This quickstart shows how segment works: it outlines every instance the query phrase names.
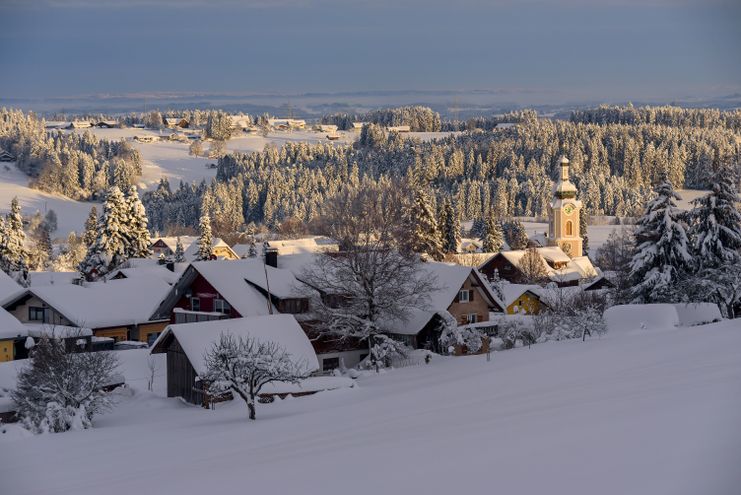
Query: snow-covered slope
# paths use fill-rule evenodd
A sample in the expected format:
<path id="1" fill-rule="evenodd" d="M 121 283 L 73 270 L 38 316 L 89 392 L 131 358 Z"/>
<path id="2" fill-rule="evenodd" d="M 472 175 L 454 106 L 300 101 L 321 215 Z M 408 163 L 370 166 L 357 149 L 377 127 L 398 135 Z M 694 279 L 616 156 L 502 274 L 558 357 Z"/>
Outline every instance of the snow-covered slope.
<path id="1" fill-rule="evenodd" d="M 209 411 L 146 393 L 140 371 L 133 396 L 121 396 L 116 411 L 98 419 L 95 430 L 17 439 L 0 446 L 0 477 L 5 494 L 243 493 L 350 493 L 357 494 L 402 493 L 612 494 L 733 495 L 741 485 L 741 428 L 737 427 L 741 403 L 741 319 L 703 326 L 579 341 L 551 343 L 496 353 L 490 363 L 482 356 L 436 359 L 434 363 L 361 378 L 358 387 L 259 406 L 257 422 L 247 422 L 244 405 L 236 401 Z M 131 354 L 143 363 L 142 354 Z"/>
<path id="2" fill-rule="evenodd" d="M 53 237 L 65 238 L 70 231 L 82 231 L 84 222 L 88 215 L 91 207 L 96 203 L 80 202 L 57 195 L 45 193 L 28 187 L 29 178 L 15 167 L 14 163 L 0 163 L 0 213 L 4 214 L 9 211 L 11 199 L 17 195 L 24 215 L 31 215 L 38 211 L 44 214 L 51 208 L 56 212 L 58 219 L 58 229 L 53 233 Z M 99 212 L 101 205 L 97 205 Z"/>

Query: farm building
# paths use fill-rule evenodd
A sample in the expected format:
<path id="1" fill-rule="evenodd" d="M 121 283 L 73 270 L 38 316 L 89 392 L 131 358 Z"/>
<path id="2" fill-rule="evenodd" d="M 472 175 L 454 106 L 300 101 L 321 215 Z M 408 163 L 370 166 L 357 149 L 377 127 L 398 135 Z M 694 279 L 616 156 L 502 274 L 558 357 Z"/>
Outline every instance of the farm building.
<path id="1" fill-rule="evenodd" d="M 209 401 L 207 390 L 208 385 L 197 378 L 206 372 L 204 356 L 213 345 L 218 342 L 222 334 L 229 334 L 235 337 L 251 338 L 261 342 L 272 342 L 281 346 L 297 362 L 304 363 L 307 372 L 313 372 L 319 369 L 319 363 L 311 343 L 293 316 L 279 314 L 203 322 L 168 325 L 152 346 L 151 354 L 165 353 L 167 357 L 167 397 L 180 397 L 191 403 L 207 406 Z"/>

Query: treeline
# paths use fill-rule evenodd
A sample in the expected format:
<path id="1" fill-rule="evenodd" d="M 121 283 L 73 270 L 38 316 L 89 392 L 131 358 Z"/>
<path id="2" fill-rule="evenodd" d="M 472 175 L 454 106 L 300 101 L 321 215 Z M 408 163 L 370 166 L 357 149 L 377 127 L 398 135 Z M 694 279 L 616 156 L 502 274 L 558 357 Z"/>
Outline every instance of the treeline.
<path id="1" fill-rule="evenodd" d="M 321 119 L 321 123 L 337 125 L 340 130 L 351 130 L 353 122 L 364 122 L 376 124 L 386 127 L 408 125 L 413 132 L 433 132 L 440 131 L 442 127 L 440 115 L 428 107 L 418 106 L 406 106 L 374 110 L 364 113 L 339 113 L 324 115 Z"/>
<path id="2" fill-rule="evenodd" d="M 470 118 L 464 121 L 460 120 L 447 120 L 442 122 L 442 131 L 459 131 L 474 130 L 478 129 L 483 130 L 492 130 L 500 124 L 507 123 L 522 123 L 534 121 L 538 119 L 538 115 L 536 111 L 531 109 L 525 109 L 505 113 L 500 115 L 488 116 L 478 116 Z"/>
<path id="3" fill-rule="evenodd" d="M 631 105 L 625 106 L 616 106 L 602 105 L 597 108 L 585 110 L 578 110 L 571 113 L 570 120 L 575 123 L 614 124 L 621 124 L 634 125 L 647 124 L 677 127 L 725 128 L 737 132 L 741 131 L 741 109 L 728 110 L 712 109 L 705 108 L 699 109 L 685 108 L 673 106 L 647 106 L 635 108 Z"/>
<path id="4" fill-rule="evenodd" d="M 234 224 L 240 213 L 243 224 L 264 224 L 273 229 L 290 218 L 307 223 L 320 214 L 324 201 L 343 185 L 402 178 L 413 172 L 424 179 L 430 190 L 434 208 L 441 199 L 449 198 L 461 219 L 485 218 L 493 208 L 502 216 L 545 216 L 552 194 L 551 187 L 560 154 L 568 155 L 572 166 L 572 178 L 589 215 L 638 216 L 651 193 L 651 185 L 666 174 L 674 184 L 692 188 L 706 187 L 705 171 L 720 160 L 738 160 L 737 133 L 718 127 L 671 127 L 648 124 L 633 125 L 615 124 L 598 125 L 546 120 L 529 119 L 506 131 L 474 131 L 429 142 L 405 138 L 372 124 L 365 127 L 354 147 L 325 144 L 289 143 L 280 148 L 270 147 L 260 152 L 231 154 L 219 159 L 216 183 L 144 196 L 148 212 L 157 212 L 159 207 L 150 207 L 149 200 L 168 205 L 159 213 L 150 213 L 150 224 L 161 230 L 168 225 L 194 225 L 197 221 L 198 195 L 208 191 L 215 202 L 215 221 L 222 215 L 229 218 L 226 224 Z"/>
<path id="5" fill-rule="evenodd" d="M 17 167 L 32 178 L 31 186 L 48 192 L 62 194 L 70 198 L 81 200 L 95 199 L 107 188 L 114 185 L 126 190 L 136 182 L 142 171 L 141 157 L 138 151 L 125 141 L 111 141 L 99 139 L 90 132 L 80 134 L 57 131 L 49 132 L 44 128 L 44 122 L 31 113 L 25 114 L 19 110 L 10 110 L 3 108 L 0 112 L 0 146 L 15 156 L 17 160 Z"/>

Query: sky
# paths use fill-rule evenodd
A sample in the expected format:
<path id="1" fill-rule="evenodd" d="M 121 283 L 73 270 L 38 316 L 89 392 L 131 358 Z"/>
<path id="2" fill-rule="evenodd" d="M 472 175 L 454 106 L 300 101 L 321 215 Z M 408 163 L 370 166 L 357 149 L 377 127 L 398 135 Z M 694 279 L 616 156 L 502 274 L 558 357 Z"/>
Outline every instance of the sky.
<path id="1" fill-rule="evenodd" d="M 0 63 L 0 98 L 44 98 L 75 95 L 168 92 L 232 94 L 380 91 L 389 90 L 485 90 L 537 95 L 542 99 L 571 100 L 665 99 L 727 95 L 741 91 L 741 0 L 222 0 L 0 0 Z"/>

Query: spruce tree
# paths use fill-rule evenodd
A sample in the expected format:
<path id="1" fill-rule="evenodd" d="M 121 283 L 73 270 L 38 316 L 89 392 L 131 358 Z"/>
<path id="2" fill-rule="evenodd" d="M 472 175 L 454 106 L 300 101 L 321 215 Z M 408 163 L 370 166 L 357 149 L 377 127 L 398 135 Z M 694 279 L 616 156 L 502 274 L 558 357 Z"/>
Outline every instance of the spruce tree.
<path id="1" fill-rule="evenodd" d="M 523 224 L 518 220 L 513 220 L 508 222 L 504 230 L 505 238 L 510 249 L 515 250 L 521 250 L 527 248 L 529 240 Z"/>
<path id="2" fill-rule="evenodd" d="M 409 247 L 413 252 L 420 253 L 425 253 L 437 260 L 442 259 L 442 254 L 441 237 L 436 219 L 431 205 L 429 196 L 422 186 L 415 188 L 413 201 L 407 213 L 407 227 L 410 238 Z"/>
<path id="3" fill-rule="evenodd" d="M 151 255 L 151 237 L 148 228 L 148 221 L 144 207 L 140 200 L 135 186 L 131 186 L 128 197 L 126 198 L 127 218 L 127 222 L 126 237 L 128 242 L 126 254 L 127 258 L 145 258 Z"/>
<path id="4" fill-rule="evenodd" d="M 503 233 L 501 225 L 498 218 L 497 218 L 491 213 L 486 219 L 482 245 L 482 250 L 485 252 L 499 252 L 503 245 Z"/>
<path id="5" fill-rule="evenodd" d="M 177 263 L 181 263 L 185 261 L 183 245 L 182 244 L 180 237 L 178 235 L 176 242 L 176 249 L 174 255 L 174 261 Z"/>
<path id="6" fill-rule="evenodd" d="M 212 253 L 212 233 L 209 215 L 202 215 L 199 224 L 199 232 L 197 260 L 203 261 L 211 259 Z"/>
<path id="7" fill-rule="evenodd" d="M 671 301 L 678 277 L 692 262 L 686 230 L 675 202 L 681 198 L 673 189 L 672 185 L 665 177 L 655 188 L 656 197 L 649 202 L 643 216 L 639 219 L 635 233 L 636 245 L 631 264 L 631 277 L 633 284 L 632 294 L 634 303 L 647 303 Z"/>
<path id="8" fill-rule="evenodd" d="M 445 198 L 443 202 L 442 210 L 443 228 L 442 234 L 443 236 L 443 243 L 442 248 L 445 253 L 457 253 L 460 242 L 460 225 L 458 216 L 449 199 Z"/>
<path id="9" fill-rule="evenodd" d="M 95 206 L 93 206 L 90 211 L 88 216 L 85 222 L 84 227 L 83 241 L 86 247 L 91 247 L 94 243 L 97 237 L 98 217 L 97 210 Z"/>
<path id="10" fill-rule="evenodd" d="M 579 214 L 579 233 L 583 240 L 582 243 L 582 248 L 584 255 L 588 254 L 589 248 L 588 230 L 587 221 L 587 216 L 585 211 L 581 210 Z"/>
<path id="11" fill-rule="evenodd" d="M 81 263 L 80 270 L 87 280 L 92 280 L 103 275 L 126 259 L 128 242 L 126 231 L 128 215 L 128 210 L 125 198 L 117 186 L 113 186 L 107 192 L 102 214 L 98 223 L 96 239 L 90 247 L 85 258 Z"/>
<path id="12" fill-rule="evenodd" d="M 23 220 L 19 203 L 16 196 L 11 202 L 11 211 L 7 214 L 0 230 L 0 260 L 1 268 L 8 273 L 19 271 L 25 265 L 27 253 L 25 247 L 25 241 L 26 237 L 23 228 Z"/>
<path id="13" fill-rule="evenodd" d="M 710 194 L 693 201 L 694 209 L 691 213 L 693 224 L 690 232 L 693 240 L 698 266 L 702 268 L 707 267 L 718 267 L 725 264 L 738 263 L 741 257 L 739 253 L 741 246 L 741 214 L 736 205 L 741 201 L 736 188 L 735 175 L 729 167 L 723 167 L 713 174 Z"/>

